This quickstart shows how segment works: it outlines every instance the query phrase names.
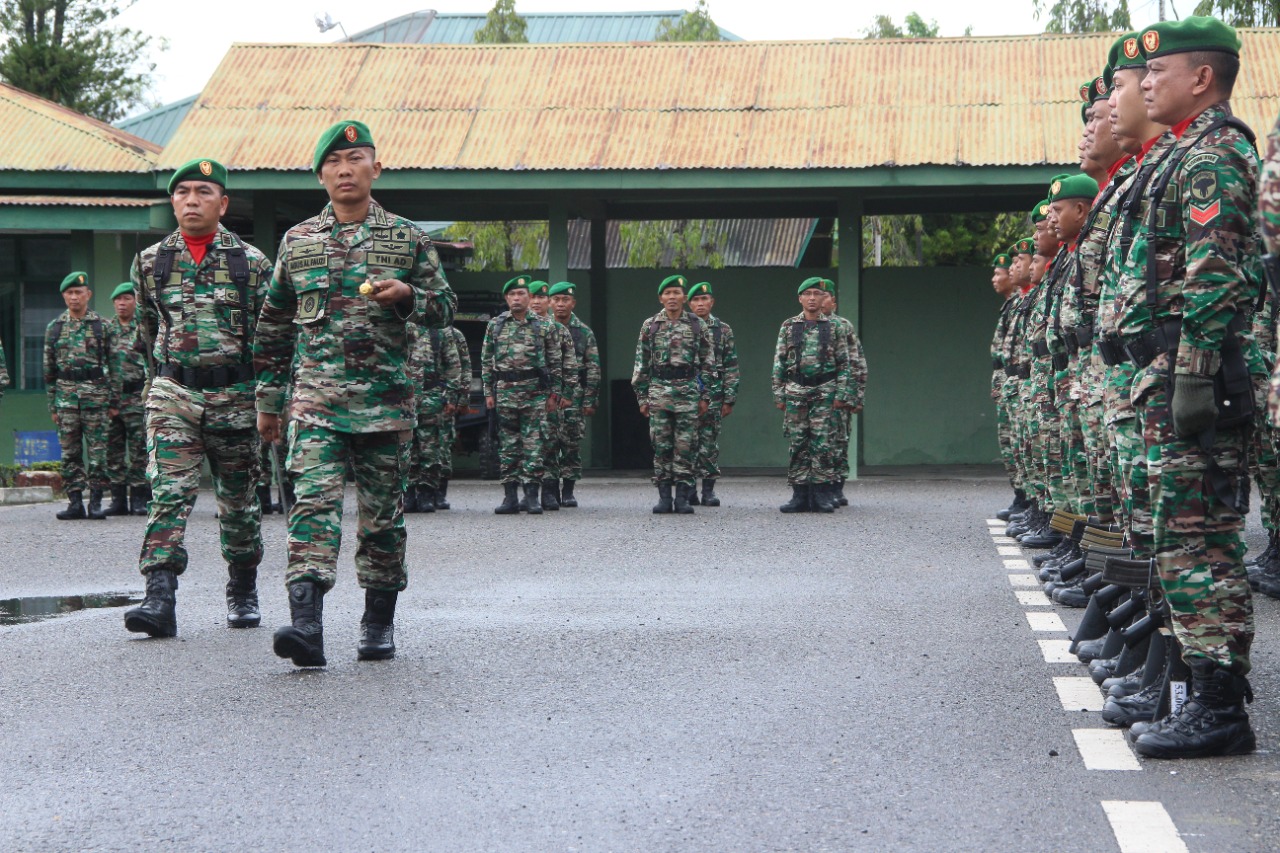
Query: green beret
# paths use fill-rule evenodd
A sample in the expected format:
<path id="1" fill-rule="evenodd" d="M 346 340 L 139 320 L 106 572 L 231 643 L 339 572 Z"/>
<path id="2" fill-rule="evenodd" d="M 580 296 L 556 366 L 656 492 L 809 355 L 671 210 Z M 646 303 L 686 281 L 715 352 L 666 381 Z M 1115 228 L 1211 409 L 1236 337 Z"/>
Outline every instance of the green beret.
<path id="1" fill-rule="evenodd" d="M 804 280 L 797 290 L 797 295 L 804 293 L 807 290 L 816 288 L 825 292 L 831 292 L 831 284 L 824 278 L 815 276 Z"/>
<path id="2" fill-rule="evenodd" d="M 549 288 L 548 295 L 553 296 L 561 294 L 576 295 L 576 285 L 567 281 L 562 281 L 553 285 Z"/>
<path id="3" fill-rule="evenodd" d="M 1139 37 L 1139 46 L 1145 61 L 1172 54 L 1196 51 L 1209 51 L 1224 52 L 1238 57 L 1241 41 L 1235 29 L 1215 18 L 1207 16 L 1193 16 L 1177 21 L 1162 21 L 1147 27 Z"/>
<path id="4" fill-rule="evenodd" d="M 136 295 L 136 291 L 132 282 L 125 282 L 118 285 L 111 294 L 111 300 L 123 295 L 130 294 Z"/>
<path id="5" fill-rule="evenodd" d="M 1007 269 L 1011 266 L 1012 260 L 1011 256 L 1007 253 L 998 253 L 993 259 L 992 264 L 993 268 L 998 268 Z"/>
<path id="6" fill-rule="evenodd" d="M 1081 84 L 1078 88 L 1078 92 L 1081 100 L 1088 104 L 1091 100 L 1091 92 L 1094 80 L 1090 79 Z"/>
<path id="7" fill-rule="evenodd" d="M 1139 44 L 1139 33 L 1135 31 L 1126 33 L 1115 41 L 1108 52 L 1107 69 L 1108 85 L 1110 85 L 1111 79 L 1116 71 L 1127 69 L 1140 69 L 1145 67 L 1145 62 Z"/>
<path id="8" fill-rule="evenodd" d="M 657 291 L 659 296 L 667 289 L 673 287 L 678 287 L 683 291 L 686 285 L 686 280 L 684 276 L 678 275 L 672 275 L 662 281 Z"/>
<path id="9" fill-rule="evenodd" d="M 1045 199 L 1035 205 L 1032 209 L 1030 214 L 1033 224 L 1040 222 L 1048 218 L 1049 206 L 1049 199 Z"/>
<path id="10" fill-rule="evenodd" d="M 199 158 L 185 163 L 176 170 L 167 185 L 167 191 L 171 196 L 179 183 L 185 180 L 193 180 L 214 183 L 220 186 L 225 190 L 227 186 L 227 170 L 223 165 L 211 159 Z"/>
<path id="11" fill-rule="evenodd" d="M 502 294 L 505 295 L 512 289 L 528 289 L 533 280 L 528 275 L 522 275 L 511 279 L 502 286 Z"/>
<path id="12" fill-rule="evenodd" d="M 690 298 L 697 296 L 705 295 L 709 296 L 713 295 L 713 291 L 709 282 L 702 282 L 691 285 L 688 289 L 687 294 Z"/>
<path id="13" fill-rule="evenodd" d="M 1090 96 L 1090 104 L 1098 101 L 1108 99 L 1111 93 L 1110 82 L 1106 78 L 1105 72 L 1094 79 Z"/>
<path id="14" fill-rule="evenodd" d="M 62 280 L 60 287 L 60 293 L 72 287 L 81 286 L 89 287 L 89 282 L 87 273 L 82 271 L 77 271 L 69 274 Z"/>
<path id="15" fill-rule="evenodd" d="M 1015 243 L 1010 250 L 1010 255 L 1031 255 L 1035 253 L 1034 240 L 1031 238 L 1023 238 Z"/>
<path id="16" fill-rule="evenodd" d="M 529 282 L 528 287 L 531 295 L 548 295 L 549 285 L 547 282 L 539 280 L 536 280 Z"/>
<path id="17" fill-rule="evenodd" d="M 358 121 L 343 121 L 330 126 L 321 136 L 317 144 L 313 160 L 313 172 L 319 173 L 324 160 L 331 151 L 362 147 L 375 148 L 374 141 L 368 126 Z"/>
<path id="18" fill-rule="evenodd" d="M 1077 174 L 1064 174 L 1055 176 L 1050 186 L 1049 202 L 1067 199 L 1084 199 L 1091 202 L 1098 195 L 1098 185 L 1096 181 L 1087 175 L 1081 173 Z"/>

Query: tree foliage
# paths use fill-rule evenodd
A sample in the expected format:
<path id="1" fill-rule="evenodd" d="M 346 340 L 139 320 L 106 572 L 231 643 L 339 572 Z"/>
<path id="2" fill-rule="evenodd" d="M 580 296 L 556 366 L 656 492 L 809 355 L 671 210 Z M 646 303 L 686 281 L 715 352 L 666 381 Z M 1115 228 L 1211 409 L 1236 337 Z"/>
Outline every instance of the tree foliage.
<path id="1" fill-rule="evenodd" d="M 474 43 L 484 44 L 527 43 L 527 22 L 515 11 L 515 0 L 496 0 L 495 6 L 486 14 L 486 24 L 474 33 Z"/>
<path id="2" fill-rule="evenodd" d="M 482 222 L 455 222 L 443 232 L 450 241 L 470 241 L 473 245 L 473 254 L 465 261 L 468 271 L 515 271 L 541 268 L 543 264 L 543 248 L 547 245 L 549 232 L 547 221 L 486 221 Z"/>
<path id="3" fill-rule="evenodd" d="M 719 248 L 719 241 L 715 221 L 696 219 L 668 221 L 634 221 L 621 223 L 619 227 L 621 240 L 626 248 L 629 268 L 658 268 L 662 267 L 683 269 L 706 268 L 718 269 L 724 267 L 724 260 Z"/>
<path id="4" fill-rule="evenodd" d="M 876 235 L 880 237 L 880 266 L 982 266 L 988 264 L 993 255 L 1003 250 L 1020 238 L 1029 236 L 1033 229 L 1026 215 L 1018 213 L 993 214 L 954 214 L 896 215 L 865 218 L 863 232 L 863 265 L 876 266 Z"/>
<path id="5" fill-rule="evenodd" d="M 122 9 L 121 0 L 3 0 L 0 4 L 0 77 L 10 84 L 108 123 L 126 116 L 132 107 L 143 103 L 151 85 L 150 76 L 156 65 L 145 58 L 152 44 L 151 37 L 134 30 L 111 25 Z"/>
<path id="6" fill-rule="evenodd" d="M 1046 33 L 1076 33 L 1126 31 L 1132 29 L 1128 0 L 1052 0 L 1033 0 L 1035 15 L 1038 20 L 1047 16 Z"/>
<path id="7" fill-rule="evenodd" d="M 1194 10 L 1194 15 L 1210 15 L 1218 17 L 1231 26 L 1242 27 L 1280 27 L 1280 0 L 1201 0 Z"/>
<path id="8" fill-rule="evenodd" d="M 910 12 L 906 17 L 902 28 L 896 24 L 891 16 L 882 14 L 874 17 L 871 24 L 864 32 L 865 37 L 871 39 L 894 38 L 936 38 L 939 34 L 939 26 L 935 20 L 927 22 L 917 12 Z"/>
<path id="9" fill-rule="evenodd" d="M 720 29 L 711 18 L 706 0 L 697 0 L 694 10 L 687 12 L 678 20 L 666 19 L 660 20 L 655 41 L 664 42 L 679 42 L 721 41 L 722 37 Z"/>

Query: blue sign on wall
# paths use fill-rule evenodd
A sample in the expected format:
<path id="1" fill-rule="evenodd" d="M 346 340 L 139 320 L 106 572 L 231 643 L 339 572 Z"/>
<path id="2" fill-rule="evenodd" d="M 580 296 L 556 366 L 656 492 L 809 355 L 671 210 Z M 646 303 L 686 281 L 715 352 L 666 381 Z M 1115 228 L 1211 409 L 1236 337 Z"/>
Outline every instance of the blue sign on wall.
<path id="1" fill-rule="evenodd" d="M 38 462 L 46 462 L 59 461 L 61 457 L 61 450 L 56 431 L 15 431 L 14 436 L 15 445 L 14 460 L 17 465 L 27 467 Z"/>

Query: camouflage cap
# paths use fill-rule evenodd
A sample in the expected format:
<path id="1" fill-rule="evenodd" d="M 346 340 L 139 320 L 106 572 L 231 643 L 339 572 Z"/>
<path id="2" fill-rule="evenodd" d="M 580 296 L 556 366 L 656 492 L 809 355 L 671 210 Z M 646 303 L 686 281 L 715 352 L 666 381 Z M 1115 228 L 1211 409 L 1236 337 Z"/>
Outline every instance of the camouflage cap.
<path id="1" fill-rule="evenodd" d="M 111 299 L 115 299 L 123 295 L 130 294 L 136 295 L 136 291 L 132 282 L 125 282 L 116 286 L 116 287 L 111 294 Z"/>
<path id="2" fill-rule="evenodd" d="M 1034 239 L 1029 237 L 1018 240 L 1009 250 L 1009 255 L 1033 255 L 1035 252 Z"/>
<path id="3" fill-rule="evenodd" d="M 62 281 L 59 289 L 61 293 L 72 287 L 82 286 L 89 287 L 89 281 L 87 273 L 82 271 L 76 271 L 67 275 Z"/>
<path id="4" fill-rule="evenodd" d="M 576 285 L 567 281 L 562 281 L 553 285 L 549 288 L 548 295 L 553 296 L 562 294 L 566 294 L 572 296 L 576 295 Z"/>
<path id="5" fill-rule="evenodd" d="M 529 281 L 528 287 L 531 296 L 545 296 L 549 295 L 548 291 L 550 286 L 547 282 L 540 280 Z"/>
<path id="6" fill-rule="evenodd" d="M 502 286 L 502 294 L 505 295 L 512 289 L 523 289 L 528 290 L 532 282 L 532 278 L 526 275 L 521 275 L 511 279 Z"/>
<path id="7" fill-rule="evenodd" d="M 825 292 L 831 292 L 831 285 L 828 280 L 818 276 L 814 276 L 804 280 L 797 290 L 797 295 L 804 293 L 807 290 L 815 288 Z"/>
<path id="8" fill-rule="evenodd" d="M 1098 184 L 1094 179 L 1084 174 L 1068 174 L 1064 173 L 1055 177 L 1051 183 L 1048 200 L 1051 202 L 1059 200 L 1072 199 L 1083 199 L 1091 201 L 1098 195 Z"/>
<path id="9" fill-rule="evenodd" d="M 689 286 L 687 294 L 690 298 L 703 295 L 712 296 L 713 292 L 709 282 L 700 282 Z"/>
<path id="10" fill-rule="evenodd" d="M 664 279 L 659 286 L 657 295 L 661 296 L 664 291 L 670 288 L 678 288 L 683 291 L 686 285 L 686 280 L 684 276 L 680 275 L 673 275 Z"/>
<path id="11" fill-rule="evenodd" d="M 1199 51 L 1225 52 L 1238 57 L 1241 41 L 1234 28 L 1215 18 L 1208 16 L 1192 16 L 1178 21 L 1164 21 L 1153 24 L 1142 31 L 1138 41 L 1144 61 L 1172 54 Z"/>
<path id="12" fill-rule="evenodd" d="M 994 256 L 992 263 L 993 269 L 1007 269 L 1011 266 L 1012 258 L 1010 254 L 1002 252 Z"/>
<path id="13" fill-rule="evenodd" d="M 1039 202 L 1032 208 L 1030 214 L 1033 224 L 1046 220 L 1049 212 L 1049 199 L 1046 199 Z"/>
<path id="14" fill-rule="evenodd" d="M 216 161 L 205 158 L 198 158 L 185 163 L 176 170 L 167 185 L 167 194 L 172 195 L 180 182 L 188 180 L 202 181 L 217 184 L 225 190 L 227 186 L 227 171 L 225 167 Z"/>
<path id="15" fill-rule="evenodd" d="M 331 151 L 362 147 L 374 148 L 375 144 L 369 127 L 360 121 L 342 121 L 330 126 L 321 136 L 316 147 L 313 160 L 313 172 L 318 174 L 325 158 Z"/>

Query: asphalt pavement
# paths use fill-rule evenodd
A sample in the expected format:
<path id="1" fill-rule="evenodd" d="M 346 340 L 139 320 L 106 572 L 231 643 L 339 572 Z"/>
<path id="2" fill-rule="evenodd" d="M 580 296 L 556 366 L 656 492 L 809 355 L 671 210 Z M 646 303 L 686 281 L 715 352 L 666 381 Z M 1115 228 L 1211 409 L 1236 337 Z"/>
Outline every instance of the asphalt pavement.
<path id="1" fill-rule="evenodd" d="M 1045 650 L 1068 635 L 1027 614 L 1058 614 L 1069 629 L 1080 614 L 1018 595 L 1019 554 L 1003 554 L 986 521 L 1011 497 L 996 478 L 920 479 L 896 474 L 849 484 L 850 506 L 833 515 L 781 515 L 788 492 L 779 478 L 728 478 L 718 488 L 725 505 L 688 516 L 653 516 L 654 489 L 635 479 L 584 480 L 577 491 L 582 507 L 536 517 L 493 516 L 501 489 L 480 481 L 453 483 L 451 512 L 409 516 L 410 583 L 397 611 L 396 660 L 361 664 L 354 656 L 363 599 L 354 579 L 355 495 L 349 488 L 338 587 L 324 600 L 328 668 L 301 672 L 271 653 L 271 631 L 286 621 L 283 518 L 266 517 L 260 629 L 227 630 L 212 496 L 204 492 L 189 523 L 191 566 L 178 589 L 178 638 L 156 641 L 125 632 L 120 605 L 0 626 L 0 850 L 687 851 L 1178 851 L 1280 850 L 1278 602 L 1259 598 L 1251 712 L 1261 748 L 1254 756 L 1169 763 L 1103 752 L 1125 769 L 1103 770 L 1088 744 L 1112 739 L 1097 712 L 1066 707 L 1054 680 L 1087 675 L 1080 664 L 1047 662 Z M 141 592 L 136 565 L 143 519 L 56 522 L 52 504 L 0 509 L 0 599 Z M 1254 512 L 1248 539 L 1263 544 Z"/>

